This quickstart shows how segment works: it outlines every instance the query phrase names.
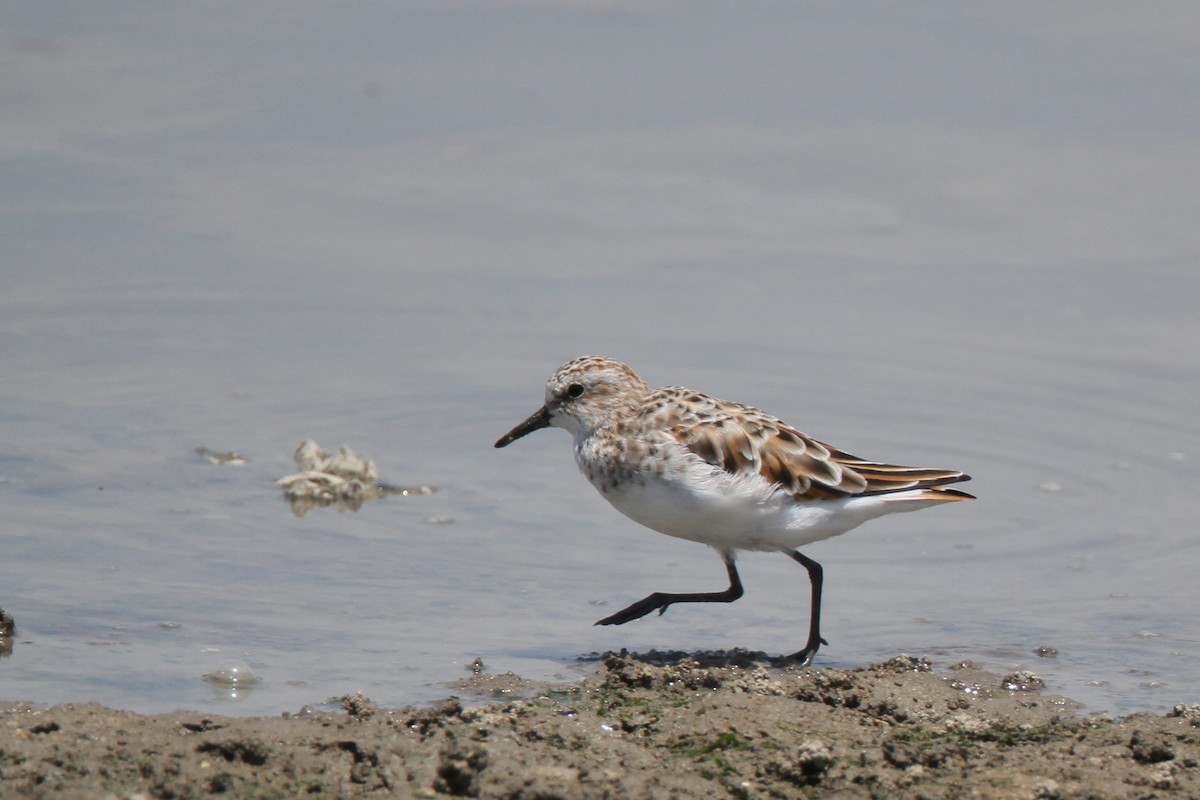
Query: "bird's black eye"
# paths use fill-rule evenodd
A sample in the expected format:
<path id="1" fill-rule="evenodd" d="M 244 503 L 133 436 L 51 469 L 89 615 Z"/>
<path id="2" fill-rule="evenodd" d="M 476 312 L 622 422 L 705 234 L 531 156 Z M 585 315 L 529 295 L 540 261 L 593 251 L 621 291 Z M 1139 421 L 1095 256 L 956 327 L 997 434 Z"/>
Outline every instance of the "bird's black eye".
<path id="1" fill-rule="evenodd" d="M 573 399 L 581 396 L 585 392 L 585 388 L 582 384 L 576 383 L 571 383 L 566 390 L 566 396 Z"/>

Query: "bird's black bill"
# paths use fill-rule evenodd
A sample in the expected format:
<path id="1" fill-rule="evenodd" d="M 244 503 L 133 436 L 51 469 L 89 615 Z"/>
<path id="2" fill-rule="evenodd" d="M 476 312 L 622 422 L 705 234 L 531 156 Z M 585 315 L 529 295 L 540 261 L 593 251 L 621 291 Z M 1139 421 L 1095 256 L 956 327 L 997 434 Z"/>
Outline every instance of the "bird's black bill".
<path id="1" fill-rule="evenodd" d="M 548 409 L 544 406 L 505 435 L 494 444 L 495 448 L 501 448 L 526 435 L 540 429 L 550 427 L 550 415 Z"/>

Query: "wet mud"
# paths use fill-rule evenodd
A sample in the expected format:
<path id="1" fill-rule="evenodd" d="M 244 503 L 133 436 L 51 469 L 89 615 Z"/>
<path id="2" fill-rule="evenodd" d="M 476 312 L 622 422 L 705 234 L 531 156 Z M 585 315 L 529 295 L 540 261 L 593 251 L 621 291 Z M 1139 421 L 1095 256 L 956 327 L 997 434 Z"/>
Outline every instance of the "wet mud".
<path id="1" fill-rule="evenodd" d="M 11 703 L 0 709 L 0 797 L 299 797 L 678 798 L 1135 798 L 1200 796 L 1200 706 L 1179 705 L 1165 715 L 1081 716 L 1074 702 L 1041 694 L 1031 676 L 993 676 L 966 665 L 936 673 L 925 660 L 903 656 L 864 668 L 803 670 L 780 666 L 753 654 L 621 654 L 598 656 L 595 673 L 580 685 L 538 686 L 511 675 L 491 676 L 482 667 L 453 689 L 458 696 L 425 707 L 382 709 L 363 696 L 344 697 L 341 712 L 297 712 L 274 717 L 227 718 L 186 711 L 150 717 L 93 705 L 37 706 Z"/>

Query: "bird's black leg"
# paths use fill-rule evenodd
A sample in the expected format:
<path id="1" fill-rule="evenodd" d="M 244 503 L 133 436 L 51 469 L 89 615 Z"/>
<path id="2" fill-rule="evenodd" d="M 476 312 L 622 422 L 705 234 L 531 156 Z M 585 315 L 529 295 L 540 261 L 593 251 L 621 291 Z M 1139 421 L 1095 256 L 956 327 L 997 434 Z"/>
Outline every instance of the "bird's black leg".
<path id="1" fill-rule="evenodd" d="M 656 592 L 620 611 L 595 623 L 597 625 L 619 625 L 642 617 L 656 610 L 662 615 L 670 605 L 677 603 L 704 602 L 732 602 L 743 596 L 743 588 L 735 566 L 732 551 L 723 551 L 722 555 L 730 581 L 729 589 L 721 592 L 705 593 L 666 593 Z"/>
<path id="2" fill-rule="evenodd" d="M 823 571 L 820 564 L 797 551 L 792 551 L 788 554 L 795 560 L 806 568 L 810 579 L 812 593 L 811 598 L 811 613 L 808 639 L 803 649 L 791 655 L 791 659 L 798 660 L 802 666 L 809 664 L 822 644 L 828 644 L 820 635 L 820 612 L 823 577 Z"/>

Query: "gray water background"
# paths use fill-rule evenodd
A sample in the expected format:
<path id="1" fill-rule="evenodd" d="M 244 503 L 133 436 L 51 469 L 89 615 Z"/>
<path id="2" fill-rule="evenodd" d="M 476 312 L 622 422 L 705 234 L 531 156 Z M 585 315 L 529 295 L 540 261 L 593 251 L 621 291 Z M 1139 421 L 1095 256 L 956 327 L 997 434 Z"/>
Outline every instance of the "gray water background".
<path id="1" fill-rule="evenodd" d="M 823 666 L 850 667 L 904 652 L 1001 671 L 1029 668 L 1090 709 L 1126 712 L 1200 701 L 1200 628 L 1197 591 L 1200 437 L 1200 58 L 1200 12 L 1193 4 L 725 3 L 328 3 L 281 1 L 250 4 L 9 2 L 0 18 L 0 605 L 18 620 L 13 654 L 0 660 L 0 699 L 99 702 L 145 712 L 190 708 L 233 714 L 276 713 L 360 690 L 381 704 L 421 702 L 444 696 L 473 659 L 535 679 L 578 679 L 577 656 L 618 648 L 795 650 L 809 614 L 804 572 L 778 554 L 742 557 L 746 597 L 731 606 L 686 606 L 615 629 L 591 623 L 651 591 L 720 590 L 724 571 L 711 550 L 648 532 L 611 510 L 574 470 L 565 434 L 545 431 L 498 452 L 491 443 L 540 403 L 543 382 L 560 362 L 588 352 L 622 358 L 654 384 L 682 384 L 758 406 L 827 441 L 870 458 L 970 471 L 979 501 L 881 520 L 806 551 L 826 566 Z M 293 517 L 274 484 L 305 437 L 376 459 L 385 482 L 437 485 L 439 492 Z M 235 659 L 262 680 L 236 698 L 201 677 Z M 248 464 L 215 467 L 194 451 L 235 449 Z"/>

